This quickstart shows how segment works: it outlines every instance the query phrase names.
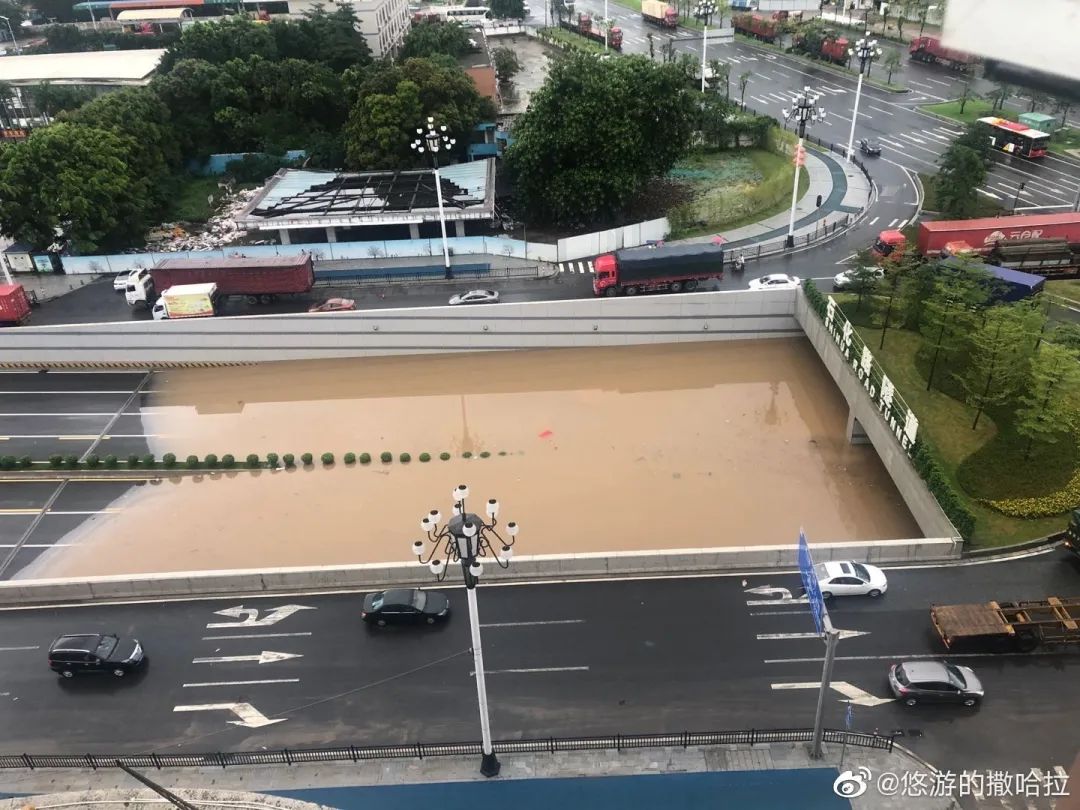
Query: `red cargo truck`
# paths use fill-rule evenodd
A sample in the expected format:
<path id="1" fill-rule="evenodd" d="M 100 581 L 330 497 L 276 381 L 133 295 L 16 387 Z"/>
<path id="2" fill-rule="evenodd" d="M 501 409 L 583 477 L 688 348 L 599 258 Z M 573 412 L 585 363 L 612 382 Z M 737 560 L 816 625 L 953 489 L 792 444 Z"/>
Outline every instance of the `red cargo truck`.
<path id="1" fill-rule="evenodd" d="M 941 64 L 951 69 L 965 71 L 978 61 L 976 56 L 954 49 L 945 47 L 936 37 L 924 36 L 912 40 L 909 49 L 909 58 L 913 60 L 936 64 Z"/>
<path id="2" fill-rule="evenodd" d="M 641 7 L 643 21 L 666 29 L 676 29 L 679 16 L 677 10 L 663 0 L 642 0 Z"/>
<path id="3" fill-rule="evenodd" d="M 736 32 L 767 42 L 772 43 L 778 39 L 782 32 L 782 28 L 779 20 L 775 18 L 771 20 L 756 14 L 745 14 L 736 14 L 732 16 L 732 26 Z"/>
<path id="4" fill-rule="evenodd" d="M 598 257 L 594 262 L 593 294 L 612 297 L 622 294 L 629 296 L 648 291 L 679 292 L 693 292 L 703 280 L 723 279 L 723 250 L 720 246 L 708 244 L 653 246 L 618 250 Z"/>
<path id="5" fill-rule="evenodd" d="M 198 259 L 166 259 L 158 262 L 149 272 L 135 272 L 129 277 L 126 299 L 130 306 L 151 306 L 158 295 L 173 286 L 210 283 L 216 283 L 219 297 L 239 296 L 251 303 L 270 303 L 279 296 L 306 293 L 312 289 L 314 282 L 314 270 L 311 255 L 289 257 Z"/>
<path id="6" fill-rule="evenodd" d="M 30 304 L 24 289 L 21 284 L 0 284 L 0 325 L 7 326 L 19 325 L 27 321 L 30 316 Z"/>
<path id="7" fill-rule="evenodd" d="M 565 20 L 561 22 L 562 27 L 598 43 L 603 44 L 605 40 L 603 28 L 599 25 L 594 25 L 589 14 L 579 14 L 576 21 Z M 621 51 L 623 36 L 621 29 L 613 26 L 608 31 L 607 41 L 610 48 L 616 51 Z"/>

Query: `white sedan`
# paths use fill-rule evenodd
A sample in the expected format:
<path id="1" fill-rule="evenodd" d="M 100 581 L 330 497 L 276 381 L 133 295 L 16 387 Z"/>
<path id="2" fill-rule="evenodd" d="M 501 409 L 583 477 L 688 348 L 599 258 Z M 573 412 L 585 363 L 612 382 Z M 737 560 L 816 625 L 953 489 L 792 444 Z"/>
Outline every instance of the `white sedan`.
<path id="1" fill-rule="evenodd" d="M 125 291 L 130 273 L 128 270 L 115 276 L 113 282 L 113 287 L 114 291 Z"/>
<path id="2" fill-rule="evenodd" d="M 499 300 L 499 292 L 492 290 L 487 290 L 479 289 L 477 290 L 472 290 L 462 294 L 454 295 L 449 301 L 449 305 L 477 304 L 482 303 L 497 303 Z"/>
<path id="3" fill-rule="evenodd" d="M 823 598 L 827 599 L 833 596 L 864 595 L 878 597 L 885 593 L 888 587 L 886 575 L 877 567 L 852 561 L 828 562 L 815 565 L 815 572 Z"/>
<path id="4" fill-rule="evenodd" d="M 770 274 L 749 282 L 749 289 L 754 290 L 781 290 L 794 289 L 798 288 L 801 282 L 799 277 L 782 274 Z"/>
<path id="5" fill-rule="evenodd" d="M 860 280 L 860 269 L 853 268 L 842 272 L 834 276 L 833 282 L 834 290 L 844 290 L 855 286 Z M 863 276 L 867 281 L 871 280 L 876 281 L 884 278 L 884 271 L 879 267 L 863 267 L 861 270 Z"/>

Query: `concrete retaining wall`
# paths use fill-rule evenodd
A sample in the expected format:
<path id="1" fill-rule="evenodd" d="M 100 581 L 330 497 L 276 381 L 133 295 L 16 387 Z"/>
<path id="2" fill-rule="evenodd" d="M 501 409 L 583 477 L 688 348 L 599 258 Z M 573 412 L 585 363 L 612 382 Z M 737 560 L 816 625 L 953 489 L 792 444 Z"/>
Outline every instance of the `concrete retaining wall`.
<path id="1" fill-rule="evenodd" d="M 959 553 L 959 534 L 923 481 L 876 406 L 844 358 L 839 348 L 821 320 L 811 309 L 804 293 L 799 289 L 795 316 L 852 410 L 848 418 L 856 420 L 855 441 L 869 441 L 873 446 L 904 501 L 926 537 L 956 538 Z"/>
<path id="2" fill-rule="evenodd" d="M 133 576 L 128 575 L 74 579 L 0 581 L 0 606 L 103 600 L 269 594 L 305 591 L 379 589 L 392 586 L 430 585 L 433 579 L 428 569 L 416 562 L 304 568 L 194 572 Z M 709 573 L 758 569 L 797 568 L 797 547 L 775 546 L 529 556 L 515 557 L 507 571 L 500 570 L 494 562 L 485 564 L 484 581 L 499 582 L 518 580 L 603 578 L 629 575 Z M 934 560 L 958 555 L 958 545 L 949 539 L 915 539 L 852 543 L 814 543 L 813 552 L 815 562 L 848 558 L 876 564 Z"/>
<path id="3" fill-rule="evenodd" d="M 13 367 L 107 363 L 147 366 L 193 363 L 228 363 L 426 353 L 638 344 L 799 336 L 803 332 L 794 318 L 795 291 L 733 291 L 611 299 L 585 299 L 472 306 L 360 311 L 328 314 L 269 315 L 154 322 L 147 321 L 31 327 L 3 330 L 0 334 L 0 366 Z"/>

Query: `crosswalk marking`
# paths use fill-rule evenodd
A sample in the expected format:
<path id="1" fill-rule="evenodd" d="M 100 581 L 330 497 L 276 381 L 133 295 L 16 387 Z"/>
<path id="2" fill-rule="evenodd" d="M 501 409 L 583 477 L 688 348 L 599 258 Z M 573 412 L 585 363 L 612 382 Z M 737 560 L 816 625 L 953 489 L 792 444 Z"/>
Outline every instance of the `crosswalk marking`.
<path id="1" fill-rule="evenodd" d="M 595 273 L 592 260 L 584 260 L 582 261 L 577 261 L 559 262 L 558 269 L 560 273 L 576 273 L 580 274 Z"/>

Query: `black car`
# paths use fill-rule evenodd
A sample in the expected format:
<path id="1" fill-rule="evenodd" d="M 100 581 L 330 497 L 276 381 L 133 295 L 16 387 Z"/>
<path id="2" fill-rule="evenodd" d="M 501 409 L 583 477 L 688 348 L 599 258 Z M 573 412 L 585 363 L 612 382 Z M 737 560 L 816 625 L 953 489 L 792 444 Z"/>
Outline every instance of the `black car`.
<path id="1" fill-rule="evenodd" d="M 449 598 L 440 592 L 415 589 L 394 589 L 370 594 L 365 597 L 361 618 L 367 623 L 382 626 L 389 624 L 411 624 L 420 623 L 433 624 L 445 620 L 450 614 Z"/>
<path id="2" fill-rule="evenodd" d="M 49 668 L 67 678 L 84 673 L 107 673 L 120 678 L 146 664 L 146 656 L 138 639 L 130 639 L 111 634 L 60 635 L 50 646 L 48 656 Z"/>
<path id="3" fill-rule="evenodd" d="M 859 149 L 863 154 L 873 156 L 880 156 L 882 152 L 882 148 L 880 144 L 875 141 L 867 139 L 860 139 L 858 142 Z"/>
<path id="4" fill-rule="evenodd" d="M 889 684 L 894 695 L 908 706 L 914 706 L 920 703 L 958 703 L 968 706 L 977 706 L 984 697 L 984 688 L 971 668 L 940 661 L 910 661 L 891 666 L 889 673 Z"/>

